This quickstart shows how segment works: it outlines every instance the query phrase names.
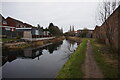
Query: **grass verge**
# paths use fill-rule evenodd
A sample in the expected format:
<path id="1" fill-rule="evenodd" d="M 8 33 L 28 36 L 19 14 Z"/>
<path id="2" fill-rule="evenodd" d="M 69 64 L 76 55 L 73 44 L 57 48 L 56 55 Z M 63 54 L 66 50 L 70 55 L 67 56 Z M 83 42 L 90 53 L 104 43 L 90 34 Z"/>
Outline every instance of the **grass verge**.
<path id="1" fill-rule="evenodd" d="M 100 44 L 95 42 L 94 40 L 91 40 L 92 48 L 93 46 L 94 55 L 95 59 L 103 74 L 105 78 L 118 78 L 118 68 L 111 67 L 113 66 L 107 62 L 106 61 L 105 57 L 102 56 L 103 52 L 104 54 L 106 53 L 102 50 L 100 49 L 104 48 L 103 45 Z"/>
<path id="2" fill-rule="evenodd" d="M 19 39 L 13 39 L 3 38 L 1 39 L 0 40 L 2 42 L 11 41 L 15 41 Z"/>
<path id="3" fill-rule="evenodd" d="M 81 44 L 80 44 L 75 52 L 71 55 L 69 59 L 64 65 L 58 74 L 56 78 L 82 78 L 83 74 L 81 68 L 81 67 L 84 62 L 86 49 L 87 44 L 86 46 L 87 40 L 88 39 L 84 39 Z"/>

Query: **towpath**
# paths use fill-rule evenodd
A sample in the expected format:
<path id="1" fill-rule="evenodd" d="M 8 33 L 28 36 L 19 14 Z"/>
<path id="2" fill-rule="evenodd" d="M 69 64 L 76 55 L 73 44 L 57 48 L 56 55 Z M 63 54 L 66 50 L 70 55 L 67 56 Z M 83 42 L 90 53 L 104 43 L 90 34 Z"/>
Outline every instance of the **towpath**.
<path id="1" fill-rule="evenodd" d="M 92 46 L 91 45 L 89 40 L 88 39 L 87 46 L 85 59 L 85 63 L 83 65 L 84 78 L 103 78 L 103 75 L 100 69 L 99 68 L 99 67 L 95 61 L 93 54 Z"/>

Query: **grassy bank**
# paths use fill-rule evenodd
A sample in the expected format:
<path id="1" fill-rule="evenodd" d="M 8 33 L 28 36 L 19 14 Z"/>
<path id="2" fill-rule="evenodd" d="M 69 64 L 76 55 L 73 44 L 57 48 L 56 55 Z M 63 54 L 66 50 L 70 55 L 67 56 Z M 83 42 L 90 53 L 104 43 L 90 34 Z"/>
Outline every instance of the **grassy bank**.
<path id="1" fill-rule="evenodd" d="M 72 37 L 68 36 L 70 37 L 66 37 L 66 39 L 77 42 L 81 42 L 82 40 L 82 38 L 78 37 Z"/>
<path id="2" fill-rule="evenodd" d="M 53 39 L 45 40 L 34 41 L 30 42 L 18 42 L 8 43 L 4 43 L 3 47 L 2 45 L 3 49 L 13 50 L 16 50 L 30 47 L 36 47 L 45 45 L 49 43 L 53 43 L 58 42 L 63 40 L 65 38 L 62 36 L 60 36 Z"/>
<path id="3" fill-rule="evenodd" d="M 2 42 L 13 41 L 19 40 L 17 39 L 11 39 L 3 38 L 1 39 L 0 40 Z"/>
<path id="4" fill-rule="evenodd" d="M 85 55 L 86 47 L 87 39 L 84 39 L 80 45 L 78 47 L 75 52 L 71 55 L 69 59 L 64 65 L 58 74 L 56 78 L 82 78 L 83 74 L 81 69 L 81 65 L 84 63 Z"/>
<path id="5" fill-rule="evenodd" d="M 110 51 L 112 50 L 105 50 L 108 48 L 103 44 L 101 44 L 95 41 L 96 40 L 91 40 L 92 45 L 94 53 L 94 56 L 96 61 L 98 65 L 101 69 L 101 71 L 102 71 L 105 78 L 118 78 L 118 69 L 117 64 L 119 64 L 115 62 L 117 62 L 117 56 L 115 57 L 116 54 L 112 52 Z"/>

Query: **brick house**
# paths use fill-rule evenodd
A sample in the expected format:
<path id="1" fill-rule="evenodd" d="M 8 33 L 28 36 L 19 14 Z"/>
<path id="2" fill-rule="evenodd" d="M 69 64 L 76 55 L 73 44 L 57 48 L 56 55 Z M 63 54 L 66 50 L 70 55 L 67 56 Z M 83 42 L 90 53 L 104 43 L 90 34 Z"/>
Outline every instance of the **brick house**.
<path id="1" fill-rule="evenodd" d="M 0 14 L 0 31 L 1 29 L 0 33 L 1 31 L 0 36 L 2 38 L 11 38 L 16 36 L 15 33 L 16 35 L 15 28 L 16 27 L 10 26 L 9 27 L 8 23 L 4 17 Z"/>
<path id="2" fill-rule="evenodd" d="M 49 30 L 44 29 L 41 27 L 33 27 L 32 25 L 25 23 L 24 23 L 21 21 L 14 19 L 10 17 L 9 17 L 5 20 L 7 20 L 9 26 L 13 26 L 16 27 L 17 35 L 18 36 L 26 38 L 24 37 L 28 38 L 32 38 L 30 37 L 35 38 L 48 37 L 49 35 Z"/>
<path id="3" fill-rule="evenodd" d="M 38 38 L 45 37 L 49 37 L 49 35 L 50 33 L 48 29 L 43 29 L 43 27 L 38 26 L 40 27 L 33 27 L 32 25 L 25 23 L 23 23 L 23 22 L 10 17 L 8 17 L 5 19 L 1 14 L 0 17 L 1 18 L 0 21 L 0 28 L 1 32 L 2 32 L 0 36 L 4 38 Z"/>
<path id="4" fill-rule="evenodd" d="M 3 26 L 7 26 L 7 23 L 4 17 L 0 14 L 0 38 L 5 37 L 6 37 L 5 33 L 1 31 L 3 30 L 4 32 L 3 28 L 4 30 Z M 2 35 L 2 33 L 3 33 L 3 34 Z"/>
<path id="5" fill-rule="evenodd" d="M 33 26 L 29 24 L 25 23 L 24 22 L 24 27 L 27 28 L 32 28 Z"/>
<path id="6" fill-rule="evenodd" d="M 23 22 L 10 17 L 7 17 L 6 20 L 9 26 L 11 26 L 17 28 L 25 28 L 25 24 Z M 15 30 L 16 34 L 15 33 L 16 37 L 23 37 L 23 33 L 24 31 Z"/>
<path id="7" fill-rule="evenodd" d="M 7 26 L 7 22 L 5 18 L 0 14 L 0 26 Z"/>
<path id="8" fill-rule="evenodd" d="M 26 27 L 26 24 L 21 21 L 15 19 L 10 17 L 7 17 L 6 20 L 9 26 L 10 26 L 18 28 L 22 28 Z"/>
<path id="9" fill-rule="evenodd" d="M 17 37 L 28 38 L 38 38 L 40 36 L 39 31 L 40 33 L 40 29 L 36 27 L 33 27 L 32 25 L 25 23 L 24 23 L 21 21 L 14 19 L 10 17 L 9 17 L 5 20 L 7 20 L 9 26 L 14 26 L 16 29 L 17 35 L 16 33 Z"/>

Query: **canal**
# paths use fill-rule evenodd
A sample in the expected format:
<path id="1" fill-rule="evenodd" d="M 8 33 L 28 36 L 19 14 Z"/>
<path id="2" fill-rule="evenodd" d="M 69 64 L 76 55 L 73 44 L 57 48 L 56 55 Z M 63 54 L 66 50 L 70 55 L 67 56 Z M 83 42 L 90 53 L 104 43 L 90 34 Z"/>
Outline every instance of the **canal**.
<path id="1" fill-rule="evenodd" d="M 69 57 L 74 51 L 77 47 L 77 43 L 76 42 L 72 42 L 65 39 L 66 40 L 64 40 L 60 42 L 49 45 L 38 49 L 37 47 L 37 49 L 27 48 L 23 50 L 15 51 L 3 51 L 2 60 L 3 60 L 2 63 L 2 77 L 5 78 L 54 78 L 60 70 L 65 63 L 69 58 Z"/>

